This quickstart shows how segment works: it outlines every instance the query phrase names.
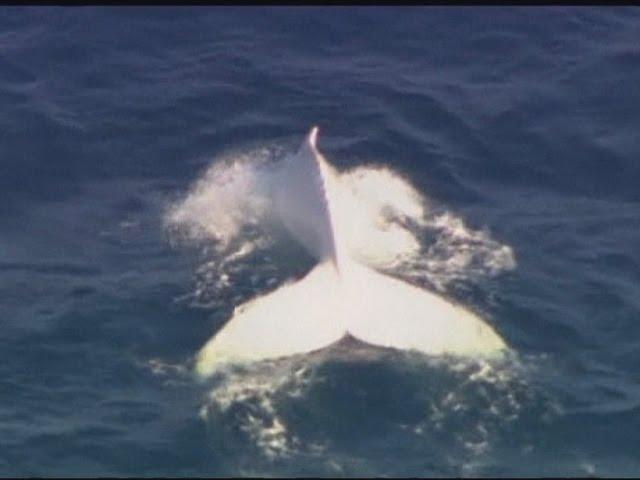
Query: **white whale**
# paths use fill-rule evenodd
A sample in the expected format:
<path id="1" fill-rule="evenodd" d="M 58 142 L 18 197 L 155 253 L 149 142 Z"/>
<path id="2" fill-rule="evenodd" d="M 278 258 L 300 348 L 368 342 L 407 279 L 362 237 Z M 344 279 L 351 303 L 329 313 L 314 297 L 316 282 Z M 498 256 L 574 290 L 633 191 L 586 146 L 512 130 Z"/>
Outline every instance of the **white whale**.
<path id="1" fill-rule="evenodd" d="M 226 364 L 248 362 L 309 352 L 323 348 L 349 335 L 363 342 L 379 346 L 415 350 L 434 355 L 499 355 L 508 348 L 492 327 L 472 312 L 437 295 L 366 267 L 348 257 L 334 219 L 329 183 L 330 167 L 316 147 L 318 130 L 316 126 L 310 132 L 296 155 L 289 157 L 283 171 L 285 187 L 275 192 L 275 204 L 283 223 L 292 236 L 318 260 L 318 265 L 300 280 L 289 282 L 271 292 L 244 303 L 235 309 L 231 319 L 200 350 L 196 359 L 196 373 L 205 378 Z"/>

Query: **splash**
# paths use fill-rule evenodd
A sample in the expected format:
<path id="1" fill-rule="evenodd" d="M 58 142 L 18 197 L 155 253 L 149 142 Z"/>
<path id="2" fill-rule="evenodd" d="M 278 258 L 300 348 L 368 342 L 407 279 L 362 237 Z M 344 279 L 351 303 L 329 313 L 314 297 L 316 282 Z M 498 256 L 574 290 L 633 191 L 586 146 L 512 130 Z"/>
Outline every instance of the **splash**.
<path id="1" fill-rule="evenodd" d="M 198 355 L 197 370 L 202 375 L 209 375 L 222 364 L 290 355 L 323 348 L 348 333 L 368 343 L 435 354 L 449 353 L 466 355 L 498 352 L 507 347 L 490 326 L 473 313 L 439 296 L 373 270 L 398 270 L 404 265 L 420 266 L 423 251 L 417 233 L 433 225 L 458 239 L 466 251 L 462 261 L 451 254 L 453 269 L 460 269 L 473 258 L 472 241 L 492 253 L 497 242 L 469 230 L 457 218 L 439 216 L 429 223 L 425 200 L 408 182 L 388 169 L 362 167 L 342 174 L 330 166 L 316 148 L 316 132 L 314 128 L 297 154 L 285 156 L 281 162 L 249 161 L 251 156 L 216 164 L 185 200 L 170 211 L 167 222 L 190 238 L 211 238 L 222 260 L 220 266 L 252 253 L 273 239 L 274 226 L 280 224 L 321 263 L 301 280 L 287 282 L 276 290 L 248 301 L 236 308 L 230 321 L 207 344 Z M 492 273 L 514 265 L 512 251 L 499 245 L 502 258 L 495 256 L 485 263 Z M 222 271 L 219 278 L 223 284 L 230 285 L 228 273 Z M 434 245 L 447 253 L 439 237 Z"/>
<path id="2" fill-rule="evenodd" d="M 368 164 L 340 171 L 328 165 L 331 194 L 336 207 L 336 221 L 350 256 L 367 266 L 447 292 L 452 283 L 458 281 L 475 282 L 516 268 L 516 261 L 513 249 L 493 239 L 486 229 L 476 230 L 467 226 L 463 219 L 439 206 L 435 206 L 404 177 L 386 166 Z M 192 187 L 185 197 L 170 206 L 164 219 L 173 243 L 200 247 L 206 259 L 197 271 L 197 286 L 191 297 L 196 305 L 210 307 L 218 304 L 213 300 L 222 295 L 228 299 L 229 290 L 246 278 L 247 261 L 251 260 L 254 275 L 267 275 L 266 283 L 271 286 L 286 274 L 287 264 L 278 257 L 278 247 L 295 247 L 290 240 L 283 238 L 281 223 L 275 211 L 274 194 L 282 185 L 285 160 L 290 152 L 277 144 L 249 151 L 227 154 L 215 159 L 212 165 Z"/>

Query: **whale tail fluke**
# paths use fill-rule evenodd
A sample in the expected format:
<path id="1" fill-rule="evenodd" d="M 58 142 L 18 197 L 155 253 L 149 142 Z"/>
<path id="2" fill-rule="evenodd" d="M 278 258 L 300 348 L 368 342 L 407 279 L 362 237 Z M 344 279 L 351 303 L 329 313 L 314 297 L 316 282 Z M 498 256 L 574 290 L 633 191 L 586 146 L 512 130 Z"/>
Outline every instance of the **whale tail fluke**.
<path id="1" fill-rule="evenodd" d="M 338 340 L 343 336 L 344 330 L 339 314 L 339 284 L 336 269 L 331 261 L 324 261 L 300 280 L 284 284 L 276 290 L 249 301 L 235 309 L 232 317 L 225 325 L 200 351 L 197 357 L 196 370 L 199 375 L 205 377 L 223 365 L 230 363 L 241 363 L 285 356 L 317 350 Z"/>
<path id="2" fill-rule="evenodd" d="M 261 360 L 308 352 L 325 347 L 349 335 L 363 342 L 378 346 L 416 350 L 429 354 L 480 355 L 495 355 L 507 349 L 505 343 L 493 329 L 475 314 L 434 294 L 356 263 L 345 255 L 332 213 L 333 208 L 327 186 L 327 164 L 316 146 L 318 129 L 314 126 L 297 154 L 289 158 L 284 173 L 284 188 L 276 192 L 276 206 L 286 228 L 319 262 L 303 279 L 287 283 L 269 293 L 258 297 L 236 308 L 231 319 L 197 354 L 196 372 L 204 378 L 225 364 Z"/>
<path id="3" fill-rule="evenodd" d="M 206 377 L 225 364 L 242 363 L 311 352 L 327 346 L 349 335 L 362 342 L 377 346 L 420 351 L 428 354 L 479 355 L 497 355 L 507 347 L 492 328 L 471 312 L 431 293 L 353 262 L 348 261 L 338 273 L 331 261 L 324 261 L 318 265 L 301 280 L 287 283 L 274 291 L 254 299 L 235 309 L 232 319 L 199 351 L 195 370 L 201 377 Z"/>

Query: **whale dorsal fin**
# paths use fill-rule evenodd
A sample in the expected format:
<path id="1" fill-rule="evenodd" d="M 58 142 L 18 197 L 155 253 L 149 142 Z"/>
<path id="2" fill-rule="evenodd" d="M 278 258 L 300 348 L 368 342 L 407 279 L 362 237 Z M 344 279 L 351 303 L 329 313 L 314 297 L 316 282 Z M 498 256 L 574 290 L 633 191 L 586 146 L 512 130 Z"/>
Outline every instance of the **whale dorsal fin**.
<path id="1" fill-rule="evenodd" d="M 340 255 L 335 221 L 331 212 L 330 199 L 328 193 L 328 179 L 329 171 L 326 162 L 316 146 L 319 129 L 315 125 L 306 137 L 297 153 L 289 159 L 283 172 L 284 180 L 281 191 L 276 192 L 276 203 L 282 220 L 289 233 L 309 251 L 317 260 L 331 259 L 338 270 Z"/>

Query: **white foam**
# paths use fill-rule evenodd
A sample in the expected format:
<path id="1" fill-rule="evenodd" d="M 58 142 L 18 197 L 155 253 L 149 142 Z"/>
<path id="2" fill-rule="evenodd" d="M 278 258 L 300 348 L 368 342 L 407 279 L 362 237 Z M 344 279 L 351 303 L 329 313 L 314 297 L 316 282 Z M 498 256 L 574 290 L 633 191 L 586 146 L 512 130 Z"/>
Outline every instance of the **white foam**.
<path id="1" fill-rule="evenodd" d="M 351 257 L 371 266 L 382 268 L 391 268 L 396 267 L 409 258 L 418 255 L 421 247 L 414 231 L 409 228 L 410 223 L 419 226 L 425 225 L 426 201 L 406 180 L 387 168 L 376 166 L 362 166 L 341 173 L 329 167 L 327 186 L 331 197 L 338 230 L 346 244 Z"/>
<path id="2" fill-rule="evenodd" d="M 194 185 L 186 198 L 170 207 L 165 219 L 175 238 L 181 240 L 198 241 L 203 240 L 212 241 L 216 249 L 222 253 L 241 235 L 246 227 L 263 225 L 271 206 L 271 182 L 274 170 L 269 168 L 266 151 L 257 151 L 250 154 L 239 154 L 216 161 Z M 254 247 L 246 242 L 242 254 L 247 253 Z"/>

